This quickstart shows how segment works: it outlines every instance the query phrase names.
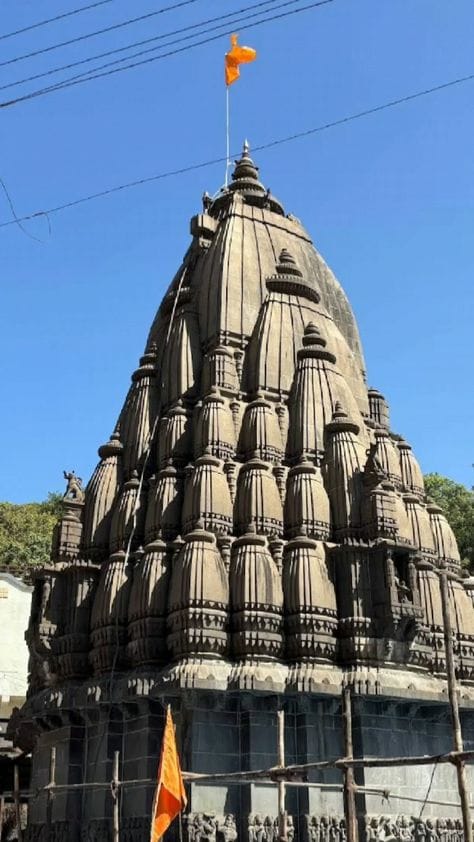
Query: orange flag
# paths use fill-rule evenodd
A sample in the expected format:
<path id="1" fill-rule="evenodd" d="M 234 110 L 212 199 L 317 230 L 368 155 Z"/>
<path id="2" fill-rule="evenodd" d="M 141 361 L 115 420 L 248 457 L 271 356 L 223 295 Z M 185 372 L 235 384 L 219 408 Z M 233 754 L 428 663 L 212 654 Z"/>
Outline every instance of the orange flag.
<path id="1" fill-rule="evenodd" d="M 257 56 L 257 51 L 253 48 L 237 45 L 238 34 L 231 34 L 231 50 L 225 54 L 225 81 L 227 86 L 231 85 L 239 78 L 240 74 L 239 65 L 243 63 L 249 63 L 255 60 Z"/>
<path id="2" fill-rule="evenodd" d="M 170 825 L 173 820 L 186 806 L 187 802 L 176 744 L 174 726 L 171 714 L 170 705 L 167 709 L 165 728 L 163 734 L 160 760 L 158 772 L 158 781 L 153 804 L 150 842 L 158 842 Z"/>

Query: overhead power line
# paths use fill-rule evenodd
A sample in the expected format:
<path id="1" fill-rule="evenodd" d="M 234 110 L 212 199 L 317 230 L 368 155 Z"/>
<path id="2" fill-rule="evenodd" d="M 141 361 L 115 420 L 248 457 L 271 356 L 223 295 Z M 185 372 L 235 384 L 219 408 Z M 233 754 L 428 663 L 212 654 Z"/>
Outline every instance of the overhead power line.
<path id="1" fill-rule="evenodd" d="M 179 54 L 220 39 L 225 35 L 231 35 L 234 29 L 230 29 L 226 32 L 217 34 L 188 45 L 154 56 L 131 63 L 124 66 L 103 71 L 98 73 L 93 69 L 89 75 L 79 74 L 68 78 L 54 85 L 49 86 L 0 103 L 0 108 L 4 108 L 80 84 L 122 72 Z M 266 23 L 278 20 L 320 7 L 335 2 L 335 0 L 319 0 L 294 10 L 270 16 L 258 21 L 239 27 L 242 32 L 253 29 Z M 298 2 L 301 0 L 288 0 L 289 3 Z"/>
<path id="2" fill-rule="evenodd" d="M 263 151 L 337 127 L 443 90 L 474 80 L 474 72 L 472 74 L 457 78 L 420 91 L 415 92 L 356 113 L 350 114 L 328 123 L 324 124 L 255 146 L 252 151 L 256 152 Z M 43 216 L 48 216 L 109 195 L 156 181 L 177 176 L 226 162 L 226 156 L 216 158 L 135 180 L 75 199 L 47 210 L 42 210 L 20 217 L 0 223 L 0 228 L 6 227 L 34 219 Z M 237 157 L 238 153 L 234 153 L 233 157 Z"/>
<path id="3" fill-rule="evenodd" d="M 89 39 L 133 24 L 182 7 L 187 6 L 200 1 L 198 0 L 180 0 L 180 2 L 175 3 L 137 17 L 128 19 L 98 30 L 78 36 L 68 40 L 54 44 L 44 48 L 20 55 L 6 61 L 0 62 L 0 67 L 6 66 L 23 60 L 47 53 L 57 49 Z"/>
<path id="4" fill-rule="evenodd" d="M 0 86 L 0 91 L 57 73 L 126 51 L 133 48 L 164 40 L 170 37 L 201 28 L 209 24 L 229 19 L 239 14 L 252 10 L 275 4 L 279 0 L 262 0 L 262 2 L 252 4 L 222 15 L 207 19 L 172 31 L 134 42 L 79 60 L 30 76 Z M 138 55 L 170 46 L 166 44 L 157 46 L 144 51 Z M 118 61 L 126 61 L 135 56 L 126 56 Z M 260 11 L 248 17 L 253 17 L 264 13 Z M 100 68 L 93 68 L 90 73 Z M 301 0 L 292 0 L 293 3 Z M 116 63 L 111 61 L 110 65 Z"/>
<path id="5" fill-rule="evenodd" d="M 0 40 L 7 39 L 35 29 L 61 20 L 65 18 L 73 16 L 88 10 L 90 10 L 115 1 L 113 0 L 97 0 L 99 1 L 62 13 L 51 18 L 36 22 L 27 26 L 5 34 L 0 34 Z"/>

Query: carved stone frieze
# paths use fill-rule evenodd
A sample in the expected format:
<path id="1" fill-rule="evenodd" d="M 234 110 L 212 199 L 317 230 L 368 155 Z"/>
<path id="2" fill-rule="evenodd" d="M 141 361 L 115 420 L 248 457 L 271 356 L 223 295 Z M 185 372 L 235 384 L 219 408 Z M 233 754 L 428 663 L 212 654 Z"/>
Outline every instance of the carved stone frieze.
<path id="1" fill-rule="evenodd" d="M 279 826 L 279 818 L 277 817 L 257 813 L 248 815 L 248 833 L 247 842 L 279 842 L 280 837 Z M 295 829 L 293 816 L 287 815 L 286 819 L 287 823 L 287 838 L 288 842 L 292 842 L 295 838 Z"/>

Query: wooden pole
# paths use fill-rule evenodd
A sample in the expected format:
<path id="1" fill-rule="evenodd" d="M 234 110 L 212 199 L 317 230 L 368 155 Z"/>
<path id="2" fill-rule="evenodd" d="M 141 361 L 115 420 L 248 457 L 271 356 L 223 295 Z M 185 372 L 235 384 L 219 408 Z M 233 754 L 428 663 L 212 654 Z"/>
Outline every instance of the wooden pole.
<path id="1" fill-rule="evenodd" d="M 119 842 L 120 830 L 119 801 L 119 787 L 120 783 L 119 778 L 119 763 L 120 755 L 119 751 L 114 751 L 113 770 L 113 774 L 111 787 L 113 802 L 113 842 Z"/>
<path id="2" fill-rule="evenodd" d="M 347 766 L 343 772 L 343 796 L 347 835 L 347 842 L 358 842 L 358 831 L 355 798 L 355 789 L 354 770 L 353 766 Z M 349 687 L 344 687 L 343 692 L 342 704 L 343 722 L 344 750 L 346 758 L 353 760 L 352 710 L 351 692 Z"/>
<path id="3" fill-rule="evenodd" d="M 278 806 L 279 828 L 279 834 L 280 842 L 287 842 L 288 833 L 287 820 L 287 813 L 285 807 L 286 787 L 283 779 L 278 782 Z M 285 767 L 285 744 L 284 737 L 285 717 L 284 710 L 279 710 L 278 714 L 278 763 L 279 767 Z"/>
<path id="4" fill-rule="evenodd" d="M 13 769 L 13 795 L 16 821 L 18 838 L 18 842 L 22 842 L 23 836 L 21 824 L 21 807 L 20 796 L 19 773 L 18 763 L 15 763 Z"/>
<path id="5" fill-rule="evenodd" d="M 449 594 L 447 572 L 444 566 L 440 571 L 439 577 L 443 619 L 446 663 L 448 690 L 453 730 L 453 740 L 455 752 L 463 752 L 463 742 L 459 709 L 459 702 L 453 650 L 453 639 L 449 603 Z M 461 805 L 464 834 L 464 842 L 473 842 L 472 826 L 469 799 L 469 792 L 467 784 L 465 763 L 461 757 L 457 757 L 455 762 L 457 773 L 458 788 Z"/>
<path id="6" fill-rule="evenodd" d="M 51 829 L 52 823 L 52 814 L 54 794 L 56 771 L 56 746 L 51 747 L 50 756 L 49 781 L 47 793 L 47 806 L 46 811 L 47 825 L 48 829 Z"/>
<path id="7" fill-rule="evenodd" d="M 0 838 L 1 840 L 3 829 L 4 815 L 5 797 L 6 796 L 2 795 L 0 797 Z"/>

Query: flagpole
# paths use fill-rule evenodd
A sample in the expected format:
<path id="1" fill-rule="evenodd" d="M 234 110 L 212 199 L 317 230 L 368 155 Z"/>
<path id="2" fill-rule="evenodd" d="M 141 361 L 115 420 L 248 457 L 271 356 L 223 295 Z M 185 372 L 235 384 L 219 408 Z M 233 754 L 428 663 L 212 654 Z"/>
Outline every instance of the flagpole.
<path id="1" fill-rule="evenodd" d="M 229 85 L 226 84 L 226 158 L 225 181 L 225 187 L 229 186 L 228 185 L 228 175 L 230 164 L 230 106 Z"/>

